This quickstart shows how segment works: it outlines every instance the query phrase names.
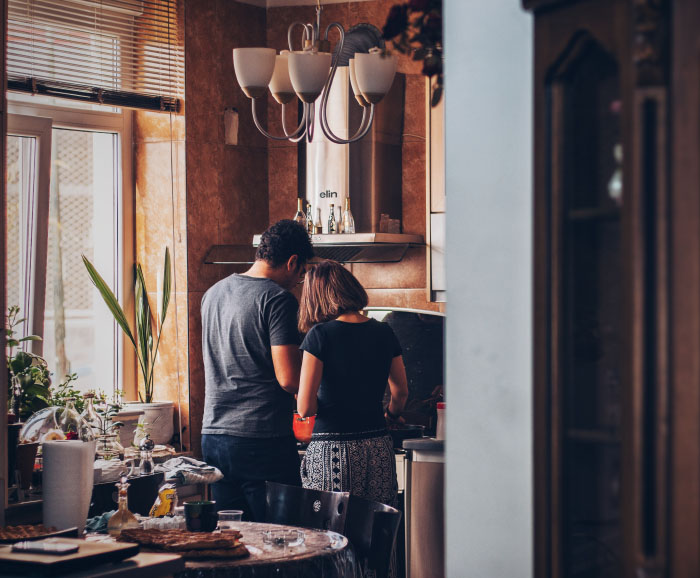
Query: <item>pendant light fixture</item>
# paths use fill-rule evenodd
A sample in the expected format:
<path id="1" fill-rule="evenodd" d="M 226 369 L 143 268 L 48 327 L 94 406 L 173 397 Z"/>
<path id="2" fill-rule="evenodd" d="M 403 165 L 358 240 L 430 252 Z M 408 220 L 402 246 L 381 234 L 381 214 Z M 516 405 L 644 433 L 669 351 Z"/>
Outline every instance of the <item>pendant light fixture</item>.
<path id="1" fill-rule="evenodd" d="M 321 129 L 328 140 L 337 144 L 346 144 L 358 141 L 366 135 L 374 119 L 375 105 L 382 100 L 391 87 L 396 71 L 396 56 L 387 55 L 380 47 L 371 48 L 368 53 L 357 52 L 349 61 L 349 73 L 351 86 L 356 99 L 363 110 L 360 126 L 354 135 L 347 139 L 340 138 L 332 131 L 327 118 L 328 98 L 345 40 L 345 29 L 336 21 L 328 25 L 321 37 L 321 18 L 322 8 L 319 0 L 317 4 L 315 25 L 298 21 L 289 25 L 288 40 L 289 49 L 277 54 L 275 48 L 237 48 L 233 50 L 233 61 L 235 73 L 239 84 L 246 95 L 251 98 L 253 119 L 258 130 L 267 138 L 297 142 L 306 137 L 308 143 L 312 141 L 316 122 L 315 101 L 321 96 L 319 113 Z M 272 135 L 263 128 L 257 116 L 256 102 L 265 97 L 268 88 L 281 107 L 283 135 Z M 290 129 L 286 124 L 285 108 L 297 97 L 302 103 L 302 117 L 298 126 Z M 328 35 L 332 28 L 338 29 L 339 37 L 333 60 Z M 296 27 L 302 27 L 302 50 L 294 50 L 292 39 Z"/>

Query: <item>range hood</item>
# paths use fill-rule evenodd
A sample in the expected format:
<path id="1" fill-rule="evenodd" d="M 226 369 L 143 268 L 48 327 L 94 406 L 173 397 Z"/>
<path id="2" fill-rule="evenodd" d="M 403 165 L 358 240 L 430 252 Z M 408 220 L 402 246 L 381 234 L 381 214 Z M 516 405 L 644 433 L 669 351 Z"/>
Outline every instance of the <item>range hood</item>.
<path id="1" fill-rule="evenodd" d="M 422 235 L 404 234 L 374 233 L 357 233 L 355 234 L 328 234 L 312 235 L 311 239 L 315 254 L 313 261 L 322 260 L 333 260 L 344 263 L 394 263 L 402 260 L 409 248 L 425 246 Z M 254 262 L 255 251 L 260 241 L 260 235 L 255 235 L 251 246 L 236 245 L 215 245 L 210 249 L 205 258 L 205 264 L 250 264 Z"/>

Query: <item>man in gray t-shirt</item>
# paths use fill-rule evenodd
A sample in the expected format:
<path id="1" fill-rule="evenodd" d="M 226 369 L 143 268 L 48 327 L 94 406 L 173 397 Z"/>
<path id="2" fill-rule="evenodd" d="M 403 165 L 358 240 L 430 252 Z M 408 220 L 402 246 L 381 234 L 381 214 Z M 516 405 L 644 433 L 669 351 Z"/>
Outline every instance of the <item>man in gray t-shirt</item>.
<path id="1" fill-rule="evenodd" d="M 202 436 L 203 459 L 223 471 L 224 479 L 211 487 L 218 509 L 243 509 L 247 519 L 263 521 L 265 514 L 265 480 L 300 485 L 299 460 L 292 429 L 292 413 L 294 409 L 294 395 L 298 389 L 300 365 L 299 336 L 297 328 L 298 300 L 289 292 L 302 279 L 306 263 L 314 254 L 306 229 L 294 221 L 284 220 L 272 226 L 262 235 L 255 262 L 244 274 L 234 274 L 218 282 L 205 293 L 201 307 L 206 392 Z"/>

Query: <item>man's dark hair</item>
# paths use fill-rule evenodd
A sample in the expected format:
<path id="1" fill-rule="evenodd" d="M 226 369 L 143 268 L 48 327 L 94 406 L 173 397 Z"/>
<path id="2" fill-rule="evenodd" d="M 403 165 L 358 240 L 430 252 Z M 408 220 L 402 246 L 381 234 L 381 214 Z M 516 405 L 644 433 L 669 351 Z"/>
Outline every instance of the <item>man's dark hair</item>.
<path id="1" fill-rule="evenodd" d="M 286 219 L 278 222 L 268 228 L 261 236 L 260 243 L 257 249 L 255 259 L 264 261 L 273 267 L 277 267 L 286 263 L 292 255 L 297 255 L 301 264 L 305 264 L 314 256 L 313 249 L 308 233 L 302 225 L 292 220 Z"/>

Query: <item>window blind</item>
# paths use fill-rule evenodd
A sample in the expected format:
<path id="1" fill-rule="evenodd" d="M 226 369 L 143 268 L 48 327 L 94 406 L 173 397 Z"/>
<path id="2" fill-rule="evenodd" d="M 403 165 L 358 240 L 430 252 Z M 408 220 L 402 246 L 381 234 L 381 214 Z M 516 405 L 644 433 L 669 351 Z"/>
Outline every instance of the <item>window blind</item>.
<path id="1" fill-rule="evenodd" d="M 184 92 L 184 38 L 177 12 L 177 0 L 9 0 L 7 68 L 9 90 L 39 94 L 118 106 L 167 111 L 178 111 Z"/>

